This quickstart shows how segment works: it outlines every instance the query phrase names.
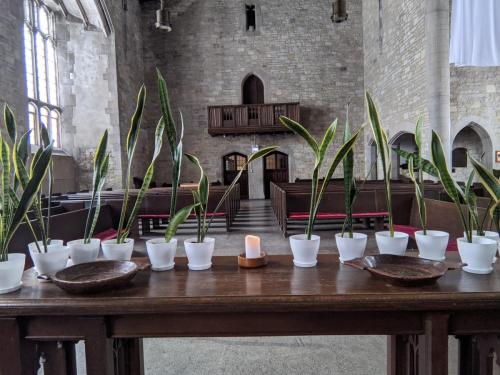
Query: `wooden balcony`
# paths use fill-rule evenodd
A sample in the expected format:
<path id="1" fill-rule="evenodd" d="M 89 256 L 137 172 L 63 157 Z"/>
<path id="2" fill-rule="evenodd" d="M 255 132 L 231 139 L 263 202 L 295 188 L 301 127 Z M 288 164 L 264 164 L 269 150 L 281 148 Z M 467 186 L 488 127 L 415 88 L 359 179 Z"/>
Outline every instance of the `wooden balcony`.
<path id="1" fill-rule="evenodd" d="M 296 121 L 300 120 L 300 103 L 286 103 L 264 104 L 217 106 L 212 106 L 208 107 L 208 133 L 213 136 L 219 135 L 269 133 L 287 132 L 288 130 L 277 121 L 282 114 Z"/>

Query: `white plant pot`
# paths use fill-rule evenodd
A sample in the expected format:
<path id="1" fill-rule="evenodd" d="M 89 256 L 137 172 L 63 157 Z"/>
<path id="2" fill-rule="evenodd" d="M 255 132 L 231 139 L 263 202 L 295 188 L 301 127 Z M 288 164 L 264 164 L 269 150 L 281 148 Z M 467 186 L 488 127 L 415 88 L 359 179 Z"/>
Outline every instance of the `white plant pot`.
<path id="1" fill-rule="evenodd" d="M 462 262 L 466 264 L 463 268 L 464 271 L 477 274 L 487 274 L 493 272 L 492 262 L 497 250 L 497 242 L 488 238 L 480 236 L 473 236 L 472 243 L 467 242 L 466 238 L 458 238 L 457 241 L 458 249 Z"/>
<path id="2" fill-rule="evenodd" d="M 63 240 L 51 240 L 51 243 L 47 247 L 47 252 L 43 252 L 43 245 L 41 241 L 37 241 L 42 252 L 39 252 L 35 243 L 28 244 L 29 251 L 36 271 L 39 275 L 44 275 L 51 276 L 63 269 L 67 266 L 70 251 L 68 247 L 63 245 Z"/>
<path id="3" fill-rule="evenodd" d="M 96 260 L 98 256 L 100 248 L 100 239 L 94 239 L 94 238 L 90 240 L 90 243 L 85 244 L 83 239 L 74 240 L 66 243 L 70 250 L 70 256 L 72 261 L 74 265 L 84 263 L 92 262 Z"/>
<path id="4" fill-rule="evenodd" d="M 312 235 L 309 241 L 306 234 L 301 234 L 299 235 L 293 235 L 289 237 L 290 244 L 294 259 L 293 260 L 295 266 L 300 267 L 312 267 L 316 266 L 317 262 L 317 255 L 319 250 L 320 244 L 320 236 L 316 235 Z"/>
<path id="5" fill-rule="evenodd" d="M 484 236 L 479 236 L 477 233 L 477 231 L 473 231 L 473 236 L 482 237 L 484 237 L 493 240 L 497 242 L 498 246 L 500 246 L 500 237 L 498 233 L 497 232 L 489 231 L 484 231 Z M 493 263 L 496 263 L 497 259 L 497 255 L 498 251 L 497 251 L 493 259 Z M 466 237 L 465 231 L 464 233 L 464 237 Z"/>
<path id="6" fill-rule="evenodd" d="M 175 265 L 174 260 L 176 254 L 177 244 L 177 239 L 173 238 L 168 244 L 164 238 L 154 238 L 156 239 L 151 239 L 146 242 L 146 247 L 153 271 L 163 271 L 172 269 Z"/>
<path id="7" fill-rule="evenodd" d="M 445 253 L 448 245 L 449 239 L 449 235 L 447 232 L 432 230 L 427 230 L 425 236 L 422 230 L 415 232 L 415 238 L 419 252 L 419 257 L 421 258 L 438 261 L 441 261 L 445 260 Z"/>
<path id="8" fill-rule="evenodd" d="M 4 294 L 8 293 L 13 292 L 21 288 L 22 283 L 21 281 L 24 269 L 25 263 L 26 254 L 16 253 L 9 253 L 8 256 L 8 260 L 0 263 L 0 294 Z"/>
<path id="9" fill-rule="evenodd" d="M 405 233 L 395 231 L 392 238 L 389 231 L 381 231 L 375 233 L 376 241 L 380 254 L 386 254 L 399 255 L 401 256 L 405 254 L 408 242 L 409 235 Z"/>
<path id="10" fill-rule="evenodd" d="M 367 241 L 367 235 L 362 233 L 353 233 L 353 238 L 349 238 L 349 233 L 344 233 L 343 237 L 341 233 L 336 233 L 335 238 L 336 243 L 339 253 L 339 257 L 342 264 L 345 261 L 361 257 L 363 256 L 366 247 Z"/>
<path id="11" fill-rule="evenodd" d="M 210 238 L 206 237 L 202 243 L 198 243 L 195 238 L 186 239 L 184 242 L 185 249 L 188 260 L 188 265 L 189 269 L 194 271 L 210 269 L 212 264 L 211 261 L 214 250 L 215 238 Z"/>
<path id="12" fill-rule="evenodd" d="M 130 261 L 134 247 L 134 239 L 126 238 L 123 243 L 119 244 L 117 243 L 117 239 L 113 239 L 104 241 L 101 244 L 103 252 L 105 258 L 109 260 Z"/>

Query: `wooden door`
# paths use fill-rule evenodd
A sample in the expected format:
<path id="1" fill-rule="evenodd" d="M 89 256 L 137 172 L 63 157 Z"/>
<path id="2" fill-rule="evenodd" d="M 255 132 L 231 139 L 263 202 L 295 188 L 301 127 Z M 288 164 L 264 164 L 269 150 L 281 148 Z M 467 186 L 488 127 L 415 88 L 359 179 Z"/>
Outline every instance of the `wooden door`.
<path id="1" fill-rule="evenodd" d="M 243 103 L 241 104 L 264 104 L 264 87 L 262 81 L 256 76 L 252 74 L 246 78 L 243 84 L 243 93 L 242 97 Z"/>
<path id="2" fill-rule="evenodd" d="M 241 171 L 245 164 L 247 160 L 247 156 L 236 152 L 223 156 L 223 173 L 224 185 L 228 185 L 232 183 L 237 174 Z M 239 181 L 240 187 L 240 195 L 241 199 L 248 199 L 249 190 L 248 187 L 248 171 L 246 166 Z"/>
<path id="3" fill-rule="evenodd" d="M 270 182 L 289 182 L 288 161 L 288 155 L 279 151 L 275 151 L 264 158 L 264 188 L 265 198 L 268 199 L 270 198 Z"/>

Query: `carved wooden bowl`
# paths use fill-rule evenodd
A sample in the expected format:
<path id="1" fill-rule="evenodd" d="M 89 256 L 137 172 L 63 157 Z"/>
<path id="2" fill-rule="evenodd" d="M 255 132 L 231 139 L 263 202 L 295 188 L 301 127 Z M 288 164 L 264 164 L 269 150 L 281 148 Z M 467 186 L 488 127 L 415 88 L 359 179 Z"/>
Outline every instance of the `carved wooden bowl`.
<path id="1" fill-rule="evenodd" d="M 129 283 L 135 276 L 139 270 L 135 263 L 127 261 L 119 261 L 106 260 L 79 264 L 67 268 L 56 273 L 52 280 L 57 286 L 69 293 L 77 294 L 90 293 L 95 293 L 122 287 Z"/>
<path id="2" fill-rule="evenodd" d="M 343 262 L 346 264 L 360 269 L 364 269 L 378 277 L 383 278 L 392 283 L 401 285 L 414 286 L 429 284 L 433 283 L 439 278 L 445 274 L 449 267 L 448 265 L 442 262 L 424 259 L 415 257 L 380 254 L 381 255 L 368 256 Z"/>

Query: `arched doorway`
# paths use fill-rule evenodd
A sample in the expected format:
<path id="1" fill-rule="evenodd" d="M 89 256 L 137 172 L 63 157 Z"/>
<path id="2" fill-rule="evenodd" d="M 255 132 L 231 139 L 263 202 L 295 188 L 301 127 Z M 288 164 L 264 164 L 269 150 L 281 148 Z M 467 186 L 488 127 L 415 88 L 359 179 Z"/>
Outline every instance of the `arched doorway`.
<path id="1" fill-rule="evenodd" d="M 288 155 L 284 153 L 278 151 L 274 151 L 265 157 L 263 161 L 264 165 L 264 194 L 266 199 L 270 199 L 270 182 L 289 182 L 288 161 Z"/>
<path id="2" fill-rule="evenodd" d="M 248 105 L 251 104 L 264 104 L 264 87 L 263 83 L 260 78 L 253 74 L 250 74 L 244 81 L 242 87 L 242 104 Z"/>
<path id="3" fill-rule="evenodd" d="M 486 167 L 491 168 L 492 164 L 492 142 L 486 130 L 478 124 L 472 122 L 459 131 L 453 140 L 452 147 L 452 170 L 455 180 L 464 182 L 467 181 L 469 175 L 472 169 L 468 160 L 467 155 L 468 154 L 472 156 L 477 160 L 481 160 Z"/>
<path id="4" fill-rule="evenodd" d="M 399 132 L 391 139 L 390 144 L 392 148 L 391 158 L 392 164 L 392 169 L 391 173 L 393 179 L 399 179 L 403 176 L 408 177 L 408 164 L 405 158 L 399 155 L 396 151 L 400 149 L 409 152 L 413 153 L 417 151 L 417 146 L 415 142 L 414 135 L 413 133 L 405 132 Z"/>
<path id="5" fill-rule="evenodd" d="M 223 175 L 224 185 L 229 185 L 233 181 L 236 176 L 244 167 L 247 160 L 247 156 L 240 153 L 235 152 L 223 156 Z M 240 187 L 240 195 L 241 199 L 248 199 L 249 195 L 248 182 L 248 171 L 246 166 L 239 181 Z"/>

